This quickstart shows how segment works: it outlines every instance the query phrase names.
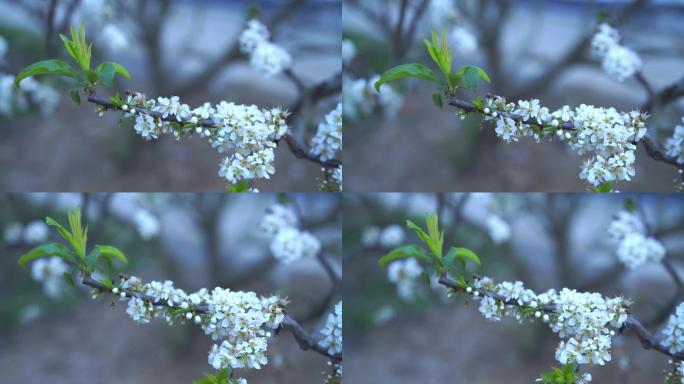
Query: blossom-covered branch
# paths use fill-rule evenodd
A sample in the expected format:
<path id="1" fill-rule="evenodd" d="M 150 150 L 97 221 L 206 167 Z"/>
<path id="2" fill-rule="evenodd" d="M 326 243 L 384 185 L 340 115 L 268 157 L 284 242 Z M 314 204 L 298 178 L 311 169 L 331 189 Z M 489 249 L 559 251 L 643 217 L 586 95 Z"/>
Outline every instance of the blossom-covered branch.
<path id="1" fill-rule="evenodd" d="M 342 355 L 338 353 L 331 353 L 314 341 L 312 335 L 307 332 L 297 321 L 284 311 L 283 314 L 283 319 L 280 324 L 280 329 L 284 329 L 291 333 L 302 350 L 312 350 L 331 359 L 336 362 L 342 362 Z M 114 292 L 109 288 L 101 283 L 89 275 L 83 277 L 82 283 L 87 286 L 94 288 L 100 293 L 110 293 L 122 297 L 137 298 L 153 306 L 159 306 L 168 308 L 174 310 L 187 310 L 187 308 L 183 308 L 179 305 L 172 305 L 167 301 L 160 301 L 151 296 L 138 291 L 126 288 L 119 288 Z M 207 314 L 210 310 L 208 305 L 197 305 L 192 307 L 192 313 L 197 314 Z"/>
<path id="2" fill-rule="evenodd" d="M 531 125 L 541 129 L 551 126 L 557 129 L 554 132 L 559 129 L 566 131 L 576 131 L 579 124 L 572 120 L 565 121 L 557 119 L 556 125 L 553 124 L 553 119 L 549 119 L 541 122 L 536 119 L 520 115 L 503 110 L 491 109 L 487 113 L 470 101 L 464 100 L 457 97 L 449 99 L 448 104 L 468 113 L 488 114 L 494 117 L 498 116 L 511 119 L 519 124 Z M 648 135 L 644 135 L 639 141 L 642 143 L 649 156 L 656 160 L 678 167 L 682 167 L 682 164 L 678 164 L 675 157 L 667 155 L 653 138 Z M 500 98 L 500 96 L 489 96 L 492 98 Z"/>
<path id="3" fill-rule="evenodd" d="M 282 139 L 284 139 L 292 153 L 298 158 L 305 159 L 319 164 L 322 166 L 331 168 L 341 166 L 341 161 L 337 159 L 322 160 L 311 154 L 289 133 L 285 133 L 280 139 L 274 139 L 273 142 L 277 143 Z M 162 113 L 153 111 L 144 107 L 137 107 L 137 113 L 144 115 L 149 116 L 155 119 L 168 122 L 183 123 L 193 123 L 188 119 L 182 119 L 178 120 L 175 116 L 171 115 L 164 116 Z M 107 111 L 116 111 L 127 112 L 122 107 L 117 105 L 106 99 L 94 93 L 87 97 L 88 102 L 98 105 Z M 208 118 L 199 120 L 195 123 L 197 127 L 208 128 L 218 128 L 221 126 L 213 119 Z M 139 93 L 130 93 L 134 95 Z"/>
<path id="4" fill-rule="evenodd" d="M 684 352 L 672 353 L 667 348 L 656 341 L 656 337 L 635 317 L 631 314 L 627 314 L 619 330 L 621 333 L 623 329 L 629 329 L 638 337 L 644 349 L 653 349 L 674 359 L 680 361 L 684 361 Z M 457 282 L 443 274 L 438 280 L 440 284 L 455 292 L 468 294 L 475 297 L 489 297 L 499 303 L 509 306 L 524 308 L 530 305 L 521 304 L 520 300 L 509 298 L 485 289 L 474 287 L 463 288 Z M 542 305 L 534 312 L 539 311 L 544 314 L 551 315 L 557 312 L 557 308 L 552 305 Z"/>

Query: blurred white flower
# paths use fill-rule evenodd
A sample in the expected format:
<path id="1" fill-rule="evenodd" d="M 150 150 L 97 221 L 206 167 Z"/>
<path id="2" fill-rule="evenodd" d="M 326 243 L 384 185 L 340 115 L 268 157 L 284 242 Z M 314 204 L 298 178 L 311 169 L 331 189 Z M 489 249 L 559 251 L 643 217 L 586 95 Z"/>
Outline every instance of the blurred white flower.
<path id="1" fill-rule="evenodd" d="M 372 226 L 364 229 L 362 235 L 361 239 L 362 243 L 365 247 L 375 247 L 378 243 L 381 231 L 377 226 Z"/>
<path id="2" fill-rule="evenodd" d="M 113 52 L 119 52 L 127 48 L 129 44 L 128 37 L 120 27 L 115 24 L 109 23 L 103 27 L 100 33 L 100 40 L 107 48 Z"/>
<path id="3" fill-rule="evenodd" d="M 298 226 L 298 218 L 293 208 L 289 205 L 275 204 L 266 209 L 266 214 L 258 225 L 267 235 L 274 235 L 283 228 L 294 227 Z"/>
<path id="4" fill-rule="evenodd" d="M 494 243 L 500 244 L 510 239 L 511 233 L 510 225 L 500 217 L 496 215 L 492 215 L 487 218 L 486 222 L 486 226 L 488 230 L 489 235 Z"/>
<path id="5" fill-rule="evenodd" d="M 394 224 L 385 228 L 380 234 L 379 238 L 379 242 L 382 247 L 389 248 L 397 246 L 403 242 L 404 238 L 404 232 L 401 226 Z"/>
<path id="6" fill-rule="evenodd" d="M 159 220 L 153 215 L 145 209 L 138 209 L 134 214 L 133 219 L 134 223 L 139 234 L 144 240 L 148 240 L 159 235 L 161 228 Z"/>
<path id="7" fill-rule="evenodd" d="M 6 40 L 3 36 L 0 35 L 0 61 L 4 60 L 4 58 L 8 50 L 8 44 Z"/>
<path id="8" fill-rule="evenodd" d="M 388 279 L 392 282 L 396 284 L 399 297 L 406 300 L 411 300 L 416 296 L 418 279 L 423 271 L 423 269 L 414 258 L 410 258 L 403 260 L 398 260 L 391 263 L 388 268 Z"/>
<path id="9" fill-rule="evenodd" d="M 33 261 L 31 273 L 34 280 L 43 284 L 43 289 L 46 295 L 55 298 L 61 295 L 65 283 L 63 279 L 63 274 L 69 270 L 68 265 L 60 258 L 56 256 L 43 258 Z"/>
<path id="10" fill-rule="evenodd" d="M 472 54 L 477 50 L 478 46 L 478 41 L 475 35 L 467 29 L 462 27 L 457 26 L 452 29 L 449 35 L 451 41 L 453 46 L 456 51 L 462 54 Z"/>
<path id="11" fill-rule="evenodd" d="M 356 56 L 357 50 L 354 44 L 351 40 L 345 38 L 342 42 L 342 60 L 344 64 L 347 64 L 352 61 L 355 56 Z"/>
<path id="12" fill-rule="evenodd" d="M 5 228 L 4 233 L 4 242 L 10 245 L 14 245 L 18 244 L 21 240 L 22 236 L 23 227 L 20 223 L 16 222 L 12 222 Z"/>
<path id="13" fill-rule="evenodd" d="M 46 240 L 48 235 L 49 229 L 46 223 L 42 221 L 36 220 L 26 225 L 23 232 L 23 239 L 25 243 L 30 244 L 36 244 L 42 242 Z"/>
<path id="14" fill-rule="evenodd" d="M 321 248 L 320 241 L 309 232 L 301 231 L 296 228 L 291 227 L 282 229 L 275 236 L 271 244 L 271 250 L 274 256 L 281 261 L 287 263 L 304 258 L 311 258 L 317 255 Z"/>
<path id="15" fill-rule="evenodd" d="M 20 323 L 25 324 L 30 323 L 42 315 L 42 309 L 39 305 L 35 304 L 30 304 L 22 309 L 19 315 L 19 319 Z"/>

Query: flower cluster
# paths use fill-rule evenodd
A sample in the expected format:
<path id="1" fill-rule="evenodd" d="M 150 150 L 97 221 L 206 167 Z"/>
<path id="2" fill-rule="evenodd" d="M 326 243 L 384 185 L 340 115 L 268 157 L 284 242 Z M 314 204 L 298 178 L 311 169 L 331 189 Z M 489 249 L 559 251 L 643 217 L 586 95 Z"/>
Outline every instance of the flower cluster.
<path id="1" fill-rule="evenodd" d="M 485 224 L 489 234 L 493 242 L 497 244 L 500 244 L 509 240 L 511 236 L 511 229 L 508 223 L 501 218 L 500 216 L 496 215 L 491 215 L 486 218 Z"/>
<path id="2" fill-rule="evenodd" d="M 278 328 L 284 319 L 287 300 L 276 296 L 261 297 L 252 292 L 234 291 L 216 287 L 210 293 L 205 287 L 194 293 L 188 294 L 181 289 L 175 288 L 172 281 L 159 282 L 155 281 L 144 284 L 136 277 L 131 277 L 112 289 L 113 294 L 119 294 L 122 300 L 127 300 L 127 313 L 137 324 L 148 324 L 153 317 L 162 317 L 171 325 L 176 321 L 184 322 L 190 320 L 199 325 L 206 334 L 211 336 L 212 340 L 221 343 L 213 345 L 209 353 L 208 362 L 216 369 L 259 368 L 269 362 L 266 354 L 269 340 L 273 330 Z"/>
<path id="3" fill-rule="evenodd" d="M 129 29 L 124 26 L 122 14 L 117 11 L 120 8 L 130 7 L 132 3 L 112 0 L 84 0 L 79 8 L 79 17 L 88 25 L 90 30 L 96 31 L 98 44 L 105 47 L 112 52 L 120 52 L 129 46 L 130 37 L 127 31 Z M 134 12 L 132 8 L 128 10 Z"/>
<path id="4" fill-rule="evenodd" d="M 45 294 L 53 298 L 59 297 L 63 291 L 64 283 L 63 274 L 69 271 L 69 267 L 61 258 L 55 256 L 39 259 L 33 262 L 31 271 L 32 277 L 35 281 L 42 283 Z"/>
<path id="5" fill-rule="evenodd" d="M 625 79 L 631 77 L 641 68 L 642 64 L 640 57 L 632 50 L 621 45 L 621 38 L 619 32 L 606 23 L 602 23 L 598 28 L 597 32 L 593 37 L 591 43 L 591 55 L 602 61 L 602 68 L 611 77 L 621 82 Z"/>
<path id="6" fill-rule="evenodd" d="M 362 234 L 362 243 L 364 246 L 369 248 L 378 246 L 384 248 L 391 248 L 397 246 L 403 242 L 405 234 L 401 226 L 396 224 L 387 226 L 383 229 L 373 226 L 366 228 Z"/>
<path id="7" fill-rule="evenodd" d="M 676 125 L 674 131 L 673 136 L 667 139 L 665 146 L 666 154 L 671 157 L 675 158 L 678 164 L 684 164 L 684 125 Z M 681 121 L 684 123 L 684 116 Z"/>
<path id="8" fill-rule="evenodd" d="M 229 151 L 233 153 L 224 159 L 218 174 L 234 184 L 244 179 L 263 178 L 268 179 L 275 171 L 274 162 L 276 143 L 288 130 L 286 119 L 288 113 L 278 108 L 263 110 L 254 105 L 240 105 L 223 101 L 215 105 L 206 103 L 199 107 L 192 109 L 186 104 L 181 103 L 178 97 L 152 99 L 148 100 L 144 95 L 137 93 L 129 96 L 121 107 L 126 117 L 135 116 L 134 130 L 146 140 L 156 139 L 162 134 L 172 134 L 178 139 L 183 136 L 193 134 L 205 139 L 220 153 Z"/>
<path id="9" fill-rule="evenodd" d="M 628 302 L 620 297 L 609 299 L 597 293 L 582 293 L 564 287 L 559 293 L 553 289 L 541 294 L 537 294 L 531 290 L 525 288 L 521 282 L 504 282 L 496 285 L 491 279 L 485 277 L 477 281 L 465 290 L 476 298 L 482 297 L 479 309 L 484 317 L 492 321 L 497 321 L 506 315 L 512 315 L 520 321 L 530 318 L 540 318 L 549 325 L 552 331 L 558 334 L 561 340 L 556 351 L 556 358 L 560 363 L 595 364 L 603 365 L 611 359 L 610 349 L 614 330 L 620 328 L 627 318 Z"/>
<path id="10" fill-rule="evenodd" d="M 271 251 L 276 258 L 285 263 L 289 263 L 304 258 L 313 258 L 321 251 L 321 244 L 319 240 L 309 232 L 298 228 L 298 219 L 296 214 L 291 207 L 280 204 L 275 204 L 268 209 L 266 214 L 259 225 L 265 231 L 267 235 L 272 236 L 271 247 Z"/>
<path id="11" fill-rule="evenodd" d="M 292 66 L 292 58 L 286 50 L 279 46 L 269 41 L 270 34 L 266 26 L 257 20 L 252 18 L 247 24 L 247 28 L 240 34 L 239 41 L 241 51 L 249 55 L 252 67 L 259 71 L 263 72 L 270 76 L 278 74 Z"/>
<path id="12" fill-rule="evenodd" d="M 335 305 L 334 312 L 329 314 L 325 325 L 320 332 L 324 337 L 319 342 L 320 347 L 326 348 L 329 354 L 333 355 L 342 353 L 342 301 L 341 301 Z"/>
<path id="13" fill-rule="evenodd" d="M 342 42 L 342 48 L 341 52 L 343 64 L 348 64 L 353 60 L 357 53 L 357 49 L 355 45 L 352 41 L 348 39 L 344 39 Z"/>
<path id="14" fill-rule="evenodd" d="M 521 100 L 516 103 L 507 103 L 504 98 L 498 96 L 486 99 L 483 109 L 485 120 L 496 120 L 496 134 L 507 142 L 517 141 L 521 137 L 530 136 L 539 141 L 543 138 L 551 138 L 555 135 L 580 155 L 589 154 L 590 156 L 583 165 L 579 177 L 596 187 L 603 183 L 624 180 L 629 181 L 635 173 L 634 169 L 636 144 L 646 133 L 645 121 L 648 115 L 640 111 L 619 112 L 613 108 L 605 108 L 582 104 L 572 110 L 568 105 L 551 113 L 547 107 L 540 106 L 539 100 Z"/>
<path id="15" fill-rule="evenodd" d="M 4 242 L 10 245 L 17 245 L 21 243 L 28 244 L 35 244 L 40 243 L 46 240 L 48 235 L 48 228 L 46 223 L 40 220 L 36 220 L 24 225 L 18 222 L 11 223 L 4 229 Z"/>
<path id="16" fill-rule="evenodd" d="M 667 348 L 669 352 L 674 354 L 677 353 L 684 352 L 684 303 L 677 305 L 674 313 L 670 316 L 666 325 L 661 332 L 664 336 L 660 343 L 663 347 Z"/>
<path id="17" fill-rule="evenodd" d="M 316 134 L 311 141 L 311 153 L 320 157 L 322 161 L 333 159 L 337 151 L 342 149 L 342 104 L 338 103 L 337 107 L 325 116 L 325 122 L 320 123 Z"/>
<path id="18" fill-rule="evenodd" d="M 615 219 L 609 224 L 608 233 L 611 238 L 618 242 L 617 254 L 620 261 L 630 269 L 634 269 L 648 262 L 659 262 L 665 257 L 666 251 L 662 243 L 654 238 L 647 235 L 645 226 L 639 217 L 634 213 L 626 211 L 621 211 L 616 214 Z"/>
<path id="19" fill-rule="evenodd" d="M 29 77 L 22 80 L 18 90 L 14 85 L 15 75 L 0 73 L 0 117 L 5 117 L 10 118 L 22 113 L 26 113 L 31 105 L 35 105 L 39 107 L 42 114 L 45 115 L 51 114 L 55 109 L 60 99 L 59 94 L 54 88 L 44 85 Z"/>
<path id="20" fill-rule="evenodd" d="M 343 78 L 343 109 L 344 117 L 353 120 L 357 120 L 368 116 L 376 112 L 382 112 L 384 116 L 389 118 L 393 117 L 397 114 L 403 103 L 403 97 L 387 84 L 381 85 L 379 93 L 374 90 L 374 84 L 379 78 L 379 76 L 374 76 L 369 79 L 354 79 L 345 75 Z"/>
<path id="21" fill-rule="evenodd" d="M 406 300 L 411 300 L 416 297 L 419 280 L 418 280 L 423 270 L 423 269 L 414 258 L 404 259 L 406 260 L 397 260 L 388 265 L 388 279 L 392 282 L 396 284 L 399 297 Z"/>

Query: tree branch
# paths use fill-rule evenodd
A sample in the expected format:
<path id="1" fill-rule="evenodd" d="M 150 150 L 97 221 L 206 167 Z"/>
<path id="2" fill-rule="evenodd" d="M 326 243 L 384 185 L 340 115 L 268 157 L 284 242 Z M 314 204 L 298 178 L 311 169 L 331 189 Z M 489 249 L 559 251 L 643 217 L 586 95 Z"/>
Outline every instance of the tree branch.
<path id="1" fill-rule="evenodd" d="M 669 156 L 664 152 L 657 142 L 647 134 L 640 141 L 643 145 L 649 157 L 657 161 L 667 163 L 680 169 L 684 168 L 684 165 L 678 163 L 675 157 Z M 448 102 L 448 104 L 469 113 L 474 113 L 483 114 L 482 110 L 473 105 L 471 102 L 453 97 Z M 540 124 L 534 119 L 530 119 L 526 120 L 521 116 L 504 111 L 496 110 L 491 111 L 496 112 L 500 116 L 512 119 L 519 123 L 522 123 L 536 127 L 543 128 L 545 124 Z M 557 129 L 568 130 L 576 130 L 573 121 L 569 121 L 558 125 Z"/>
<path id="2" fill-rule="evenodd" d="M 334 362 L 342 362 L 342 354 L 331 354 L 325 349 L 316 343 L 311 335 L 305 331 L 303 327 L 293 318 L 289 315 L 285 313 L 285 317 L 276 333 L 281 329 L 289 331 L 293 336 L 302 350 L 312 350 L 331 359 Z M 180 309 L 180 307 L 169 305 L 167 301 L 162 300 L 155 302 L 154 298 L 145 294 L 127 289 L 120 290 L 125 293 L 129 297 L 134 297 L 144 301 L 154 306 L 158 306 L 175 309 Z M 83 278 L 82 283 L 87 286 L 93 287 L 101 293 L 112 293 L 109 289 L 87 274 Z M 201 314 L 205 314 L 209 312 L 208 306 L 204 305 L 194 307 L 193 312 Z"/>
<path id="3" fill-rule="evenodd" d="M 322 160 L 316 156 L 307 151 L 290 133 L 286 133 L 283 137 L 292 153 L 298 158 L 307 160 L 319 164 L 325 168 L 341 167 L 341 160 L 336 159 Z M 124 111 L 109 101 L 93 93 L 89 95 L 87 101 L 100 106 L 109 111 Z M 179 121 L 173 116 L 169 115 L 165 117 L 158 113 L 145 108 L 136 108 L 139 113 L 152 116 L 163 121 L 181 123 L 190 123 L 184 120 Z M 198 126 L 210 128 L 218 128 L 218 123 L 211 119 L 206 119 L 198 122 Z M 277 143 L 281 140 L 276 140 L 273 142 Z"/>
<path id="4" fill-rule="evenodd" d="M 684 353 L 670 353 L 668 349 L 657 342 L 654 336 L 640 321 L 630 314 L 627 318 L 620 330 L 627 329 L 631 330 L 639 339 L 643 348 L 648 350 L 652 349 L 679 361 L 684 361 Z M 507 300 L 503 297 L 495 293 L 480 289 L 473 288 L 473 292 L 479 292 L 480 295 L 490 297 L 507 305 L 520 307 L 517 300 Z M 456 282 L 444 275 L 439 278 L 440 284 L 457 292 L 466 293 Z M 540 311 L 547 313 L 555 313 L 556 307 L 549 305 L 540 306 Z"/>

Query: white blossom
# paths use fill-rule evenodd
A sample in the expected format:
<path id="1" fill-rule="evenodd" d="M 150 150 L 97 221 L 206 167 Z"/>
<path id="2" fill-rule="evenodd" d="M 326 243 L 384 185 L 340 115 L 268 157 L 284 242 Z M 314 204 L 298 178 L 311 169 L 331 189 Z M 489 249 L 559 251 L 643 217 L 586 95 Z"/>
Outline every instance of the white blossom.
<path id="1" fill-rule="evenodd" d="M 463 27 L 459 26 L 452 28 L 449 34 L 449 37 L 455 49 L 458 53 L 465 54 L 472 54 L 477 50 L 478 46 L 478 41 L 476 36 L 469 30 Z"/>
<path id="2" fill-rule="evenodd" d="M 99 36 L 99 40 L 111 51 L 115 53 L 121 52 L 129 46 L 129 38 L 122 28 L 116 24 L 112 23 L 107 23 L 101 30 Z"/>
<path id="3" fill-rule="evenodd" d="M 162 134 L 171 134 L 178 139 L 185 135 L 197 135 L 206 140 L 220 153 L 230 152 L 221 163 L 218 174 L 234 185 L 244 179 L 263 178 L 268 179 L 275 171 L 274 164 L 276 143 L 288 130 L 286 119 L 288 113 L 278 108 L 261 109 L 254 105 L 239 105 L 222 101 L 215 105 L 208 103 L 196 108 L 191 108 L 176 96 L 168 98 L 160 97 L 156 100 L 147 100 L 144 95 L 138 93 L 128 96 L 122 108 L 125 116 L 135 115 L 135 131 L 146 139 L 158 138 Z M 208 127 L 202 125 L 205 120 L 211 120 L 214 124 Z"/>
<path id="4" fill-rule="evenodd" d="M 321 248 L 321 244 L 319 240 L 310 233 L 305 231 L 301 231 L 296 228 L 291 227 L 282 229 L 276 234 L 271 244 L 271 251 L 276 258 L 283 262 L 287 263 L 304 258 L 312 258 L 317 255 Z"/>
<path id="5" fill-rule="evenodd" d="M 319 341 L 319 345 L 327 350 L 329 354 L 333 355 L 342 353 L 342 344 L 343 340 L 342 335 L 343 331 L 342 322 L 342 300 L 335 305 L 334 312 L 329 314 L 325 325 L 320 332 L 324 337 Z"/>
<path id="6" fill-rule="evenodd" d="M 133 216 L 133 220 L 137 230 L 139 234 L 142 238 L 146 240 L 150 239 L 159 235 L 161 228 L 161 226 L 158 218 L 151 214 L 148 210 L 144 209 L 137 209 Z"/>
<path id="7" fill-rule="evenodd" d="M 366 247 L 373 247 L 377 245 L 379 241 L 380 234 L 381 232 L 379 227 L 375 226 L 371 226 L 364 229 L 362 233 L 361 240 L 362 244 Z"/>
<path id="8" fill-rule="evenodd" d="M 383 229 L 379 236 L 378 240 L 381 247 L 388 248 L 397 246 L 403 242 L 405 236 L 404 231 L 401 226 L 394 224 Z"/>
<path id="9" fill-rule="evenodd" d="M 423 269 L 413 257 L 408 259 L 394 261 L 388 265 L 388 279 L 392 282 L 396 284 L 398 294 L 402 299 L 409 300 L 413 299 L 417 293 L 417 286 L 419 277 L 423 271 Z"/>
<path id="10" fill-rule="evenodd" d="M 510 227 L 507 222 L 500 217 L 496 215 L 490 215 L 486 221 L 486 226 L 493 243 L 500 244 L 510 239 L 511 235 L 511 231 Z"/>
<path id="11" fill-rule="evenodd" d="M 23 228 L 22 224 L 17 222 L 12 222 L 5 228 L 4 233 L 4 242 L 10 245 L 15 245 L 21 242 L 22 238 Z"/>
<path id="12" fill-rule="evenodd" d="M 385 117 L 390 118 L 396 116 L 403 103 L 403 97 L 388 84 L 382 84 L 378 93 L 374 88 L 374 84 L 379 78 L 379 76 L 374 76 L 368 79 L 354 79 L 345 75 L 343 78 L 343 87 L 342 92 L 343 106 L 342 110 L 345 118 L 352 120 L 358 120 L 362 118 L 367 117 L 376 112 L 381 112 Z"/>
<path id="13" fill-rule="evenodd" d="M 670 353 L 679 353 L 684 351 L 684 303 L 680 303 L 676 308 L 674 313 L 670 316 L 666 325 L 661 332 L 664 337 L 660 343 L 663 347 L 667 348 Z"/>
<path id="14" fill-rule="evenodd" d="M 257 20 L 253 19 L 247 23 L 247 28 L 240 34 L 239 41 L 241 51 L 249 55 L 252 67 L 270 76 L 278 74 L 292 66 L 292 58 L 288 52 L 283 48 L 269 41 L 270 35 L 266 26 Z"/>
<path id="15" fill-rule="evenodd" d="M 342 150 L 342 104 L 338 103 L 337 107 L 325 116 L 325 122 L 320 123 L 316 134 L 311 141 L 311 153 L 320 157 L 321 160 L 325 161 L 331 159 L 333 159 L 338 150 Z"/>
<path id="16" fill-rule="evenodd" d="M 344 64 L 350 63 L 356 55 L 357 51 L 356 47 L 352 41 L 348 39 L 344 39 L 342 42 L 341 51 L 342 60 Z"/>
<path id="17" fill-rule="evenodd" d="M 480 312 L 489 320 L 498 321 L 502 315 L 512 315 L 521 321 L 527 318 L 534 319 L 541 318 L 561 339 L 556 351 L 556 359 L 564 365 L 574 361 L 578 364 L 597 364 L 602 365 L 611 360 L 610 351 L 614 329 L 619 329 L 627 319 L 628 302 L 621 298 L 606 298 L 597 293 L 582 293 L 566 288 L 558 292 L 552 290 L 539 294 L 525 288 L 521 282 L 503 282 L 495 285 L 488 277 L 476 281 L 474 285 L 478 290 L 473 292 L 485 292 L 480 307 Z M 529 312 L 520 311 L 518 306 L 533 310 Z M 552 309 L 552 313 L 541 313 Z M 528 313 L 535 313 L 534 317 Z"/>
<path id="18" fill-rule="evenodd" d="M 498 97 L 485 99 L 484 107 L 492 112 L 485 115 L 485 120 L 496 120 L 495 133 L 506 142 L 518 141 L 522 137 L 529 136 L 539 141 L 543 138 L 552 138 L 556 136 L 580 155 L 588 154 L 589 158 L 583 163 L 579 176 L 595 187 L 605 182 L 628 181 L 635 175 L 635 156 L 636 144 L 645 134 L 647 129 L 644 122 L 648 115 L 640 111 L 619 112 L 612 108 L 602 108 L 583 104 L 573 109 L 567 106 L 552 112 L 540 105 L 538 100 L 520 100 L 516 103 L 507 103 L 505 99 Z M 541 129 L 540 125 L 560 126 L 560 120 L 564 123 L 572 122 L 572 129 L 564 128 L 556 130 Z M 504 112 L 521 118 L 521 122 L 504 114 Z"/>
<path id="19" fill-rule="evenodd" d="M 151 319 L 151 310 L 146 302 L 136 297 L 133 297 L 128 301 L 126 313 L 132 318 L 132 320 L 138 324 L 148 324 Z"/>
<path id="20" fill-rule="evenodd" d="M 662 243 L 654 238 L 647 235 L 646 227 L 637 214 L 626 211 L 621 211 L 616 214 L 615 218 L 610 224 L 608 230 L 609 236 L 618 243 L 617 253 L 618 259 L 630 269 L 634 269 L 646 263 L 652 262 L 658 263 L 665 257 L 666 251 Z"/>
<path id="21" fill-rule="evenodd" d="M 51 257 L 41 258 L 33 262 L 31 272 L 32 278 L 37 282 L 42 283 L 45 294 L 53 298 L 59 297 L 62 294 L 64 286 L 63 274 L 69 271 L 69 266 L 59 257 L 53 256 Z"/>
<path id="22" fill-rule="evenodd" d="M 671 157 L 675 158 L 678 164 L 684 164 L 684 125 L 677 125 L 674 130 L 673 136 L 667 139 L 665 146 L 666 154 Z M 684 123 L 684 116 L 681 121 Z"/>
<path id="23" fill-rule="evenodd" d="M 35 244 L 43 242 L 47 239 L 49 231 L 47 224 L 41 220 L 33 221 L 26 225 L 23 231 L 23 241 L 27 244 Z"/>
<path id="24" fill-rule="evenodd" d="M 599 26 L 597 33 L 593 37 L 591 43 L 591 53 L 593 57 L 602 60 L 602 68 L 611 77 L 621 82 L 635 74 L 641 68 L 642 64 L 640 57 L 632 50 L 621 45 L 621 38 L 619 32 L 605 23 Z"/>
<path id="25" fill-rule="evenodd" d="M 268 235 L 274 235 L 282 229 L 290 227 L 297 227 L 299 220 L 294 210 L 290 205 L 274 204 L 267 209 L 266 214 L 259 223 L 259 227 Z"/>

